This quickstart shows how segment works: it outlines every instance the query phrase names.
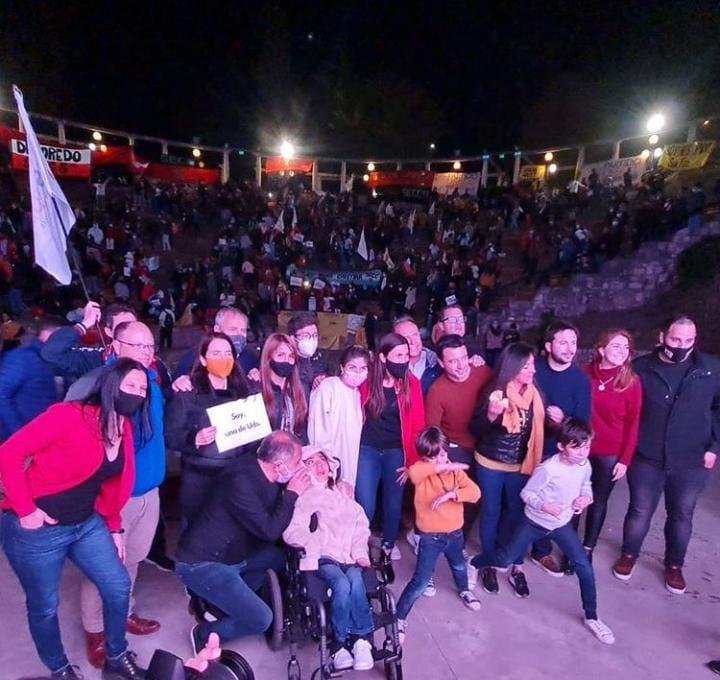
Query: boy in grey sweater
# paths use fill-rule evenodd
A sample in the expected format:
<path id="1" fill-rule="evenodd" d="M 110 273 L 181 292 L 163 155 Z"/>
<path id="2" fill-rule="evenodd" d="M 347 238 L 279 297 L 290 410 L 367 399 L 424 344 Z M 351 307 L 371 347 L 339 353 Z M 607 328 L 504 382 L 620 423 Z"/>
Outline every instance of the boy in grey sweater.
<path id="1" fill-rule="evenodd" d="M 586 625 L 603 644 L 612 644 L 615 640 L 612 630 L 597 617 L 596 589 L 593 568 L 571 521 L 574 515 L 582 513 L 585 508 L 593 502 L 591 482 L 591 467 L 588 461 L 592 432 L 590 426 L 581 420 L 568 418 L 562 424 L 557 435 L 558 453 L 536 468 L 521 493 L 525 506 L 525 515 L 508 545 L 500 548 L 497 554 L 497 564 L 484 564 L 481 556 L 473 562 L 480 567 L 491 566 L 498 568 L 507 568 L 520 556 L 525 556 L 530 545 L 538 539 L 544 537 L 553 539 L 567 557 L 578 576 Z M 514 566 L 508 576 L 518 597 L 529 597 L 529 588 L 517 588 L 525 579 L 520 567 Z M 477 569 L 469 567 L 469 581 L 477 580 Z"/>

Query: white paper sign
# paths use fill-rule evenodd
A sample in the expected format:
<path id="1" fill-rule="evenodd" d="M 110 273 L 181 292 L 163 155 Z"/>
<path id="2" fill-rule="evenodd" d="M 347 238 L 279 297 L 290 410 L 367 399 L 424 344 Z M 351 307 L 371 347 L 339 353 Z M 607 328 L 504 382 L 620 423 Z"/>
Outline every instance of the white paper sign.
<path id="1" fill-rule="evenodd" d="M 290 285 L 299 287 L 303 285 L 303 279 L 300 277 L 291 276 L 290 279 Z"/>
<path id="2" fill-rule="evenodd" d="M 261 394 L 255 394 L 245 399 L 241 399 L 206 409 L 211 425 L 217 428 L 216 443 L 219 452 L 221 453 L 263 438 L 271 433 L 271 428 L 263 399 Z"/>
<path id="3" fill-rule="evenodd" d="M 313 288 L 318 290 L 322 290 L 326 287 L 326 283 L 322 280 L 320 279 L 316 279 L 313 284 Z"/>
<path id="4" fill-rule="evenodd" d="M 315 248 L 314 247 L 314 242 L 312 241 L 306 241 L 305 243 L 305 247 L 309 249 Z"/>

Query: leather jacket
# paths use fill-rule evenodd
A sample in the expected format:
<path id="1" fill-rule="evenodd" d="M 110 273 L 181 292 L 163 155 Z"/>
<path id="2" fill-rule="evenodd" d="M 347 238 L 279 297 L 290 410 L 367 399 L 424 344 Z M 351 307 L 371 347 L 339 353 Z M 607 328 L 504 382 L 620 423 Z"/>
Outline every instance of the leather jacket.
<path id="1" fill-rule="evenodd" d="M 487 417 L 487 401 L 483 402 L 477 408 L 470 425 L 470 430 L 476 438 L 476 450 L 485 457 L 500 463 L 512 465 L 522 464 L 526 457 L 533 419 L 532 404 L 527 411 L 521 432 L 514 434 L 508 433 L 502 424 L 502 416 L 498 417 L 494 422 L 490 422 Z"/>

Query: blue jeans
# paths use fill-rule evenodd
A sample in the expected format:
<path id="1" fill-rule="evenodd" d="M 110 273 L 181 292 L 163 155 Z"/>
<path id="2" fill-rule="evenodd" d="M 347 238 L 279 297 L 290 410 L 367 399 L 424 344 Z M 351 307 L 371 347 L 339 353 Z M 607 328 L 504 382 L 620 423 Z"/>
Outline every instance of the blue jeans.
<path id="1" fill-rule="evenodd" d="M 397 614 L 399 619 L 406 619 L 415 602 L 420 598 L 434 572 L 436 563 L 440 555 L 444 554 L 451 569 L 454 581 L 459 592 L 463 592 L 468 590 L 467 568 L 463 556 L 464 539 L 462 529 L 449 533 L 426 533 L 418 531 L 419 543 L 417 560 L 414 575 L 403 591 L 397 605 Z"/>
<path id="2" fill-rule="evenodd" d="M 359 451 L 359 457 L 355 493 L 357 502 L 362 506 L 371 523 L 375 513 L 378 487 L 382 480 L 383 519 L 382 523 L 383 543 L 384 547 L 393 547 L 399 532 L 402 510 L 403 486 L 396 482 L 398 475 L 397 468 L 404 466 L 404 454 L 401 448 L 387 449 L 377 449 L 371 446 L 361 445 Z"/>
<path id="3" fill-rule="evenodd" d="M 688 470 L 666 471 L 635 458 L 627 473 L 630 492 L 630 502 L 624 525 L 622 553 L 637 557 L 639 553 L 662 494 L 665 493 L 665 505 L 667 517 L 664 530 L 666 543 L 665 558 L 665 565 L 682 567 L 692 531 L 692 521 L 697 501 L 704 488 L 709 472 L 705 467 Z"/>
<path id="4" fill-rule="evenodd" d="M 326 561 L 321 561 L 318 571 L 318 575 L 332 590 L 331 606 L 332 624 L 336 640 L 341 643 L 345 643 L 349 635 L 365 636 L 374 630 L 374 624 L 363 577 L 362 568 L 354 565 L 342 565 Z"/>
<path id="5" fill-rule="evenodd" d="M 480 536 L 483 552 L 491 560 L 497 549 L 510 541 L 523 516 L 524 505 L 520 496 L 520 492 L 528 480 L 528 476 L 517 472 L 505 472 L 490 469 L 478 464 L 475 469 L 475 478 L 482 491 L 482 501 L 480 517 Z M 515 564 L 522 564 L 523 560 L 521 555 Z"/>
<path id="6" fill-rule="evenodd" d="M 10 564 L 25 592 L 29 626 L 40 660 L 53 672 L 60 671 L 69 665 L 61 640 L 58 618 L 59 586 L 64 563 L 68 557 L 87 578 L 96 585 L 102 600 L 106 650 L 108 658 L 116 658 L 127 650 L 126 631 L 130 597 L 130 578 L 118 555 L 117 550 L 103 520 L 95 513 L 86 521 L 76 525 L 46 525 L 36 530 L 23 529 L 14 513 L 5 511 L 2 518 L 4 548 Z"/>
<path id="7" fill-rule="evenodd" d="M 473 559 L 473 565 L 477 567 L 490 566 L 506 567 L 524 556 L 531 544 L 541 538 L 553 539 L 563 552 L 574 569 L 579 581 L 583 608 L 587 619 L 597 619 L 597 600 L 594 573 L 586 551 L 583 547 L 573 523 L 569 522 L 561 527 L 553 530 L 549 530 L 530 521 L 524 514 L 522 519 L 512 539 L 508 545 L 498 550 L 494 560 L 488 560 L 484 554 L 477 556 Z"/>
<path id="8" fill-rule="evenodd" d="M 203 562 L 192 564 L 176 562 L 176 573 L 187 588 L 200 597 L 224 612 L 227 616 L 217 621 L 200 623 L 198 633 L 199 643 L 204 646 L 211 632 L 217 633 L 222 641 L 226 642 L 244 636 L 263 633 L 272 624 L 273 612 L 255 592 L 263 585 L 266 569 L 281 571 L 284 567 L 284 557 L 280 549 L 271 545 L 239 564 L 229 565 L 217 562 Z"/>

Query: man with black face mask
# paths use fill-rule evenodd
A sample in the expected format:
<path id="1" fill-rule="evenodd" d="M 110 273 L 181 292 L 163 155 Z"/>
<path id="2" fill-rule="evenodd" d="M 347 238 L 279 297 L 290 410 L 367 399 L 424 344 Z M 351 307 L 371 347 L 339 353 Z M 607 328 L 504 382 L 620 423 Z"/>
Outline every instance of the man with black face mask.
<path id="1" fill-rule="evenodd" d="M 720 431 L 720 361 L 696 350 L 696 326 L 688 316 L 678 315 L 668 320 L 659 336 L 659 346 L 655 351 L 636 360 L 633 367 L 642 381 L 643 399 L 637 452 L 628 473 L 630 501 L 624 524 L 622 555 L 613 567 L 613 574 L 622 581 L 630 579 L 661 495 L 665 494 L 667 517 L 665 527 L 666 546 L 665 557 L 665 586 L 671 593 L 682 594 L 687 589 L 682 569 L 691 534 L 693 513 L 710 471 L 715 465 L 720 446 L 717 436 Z"/>

